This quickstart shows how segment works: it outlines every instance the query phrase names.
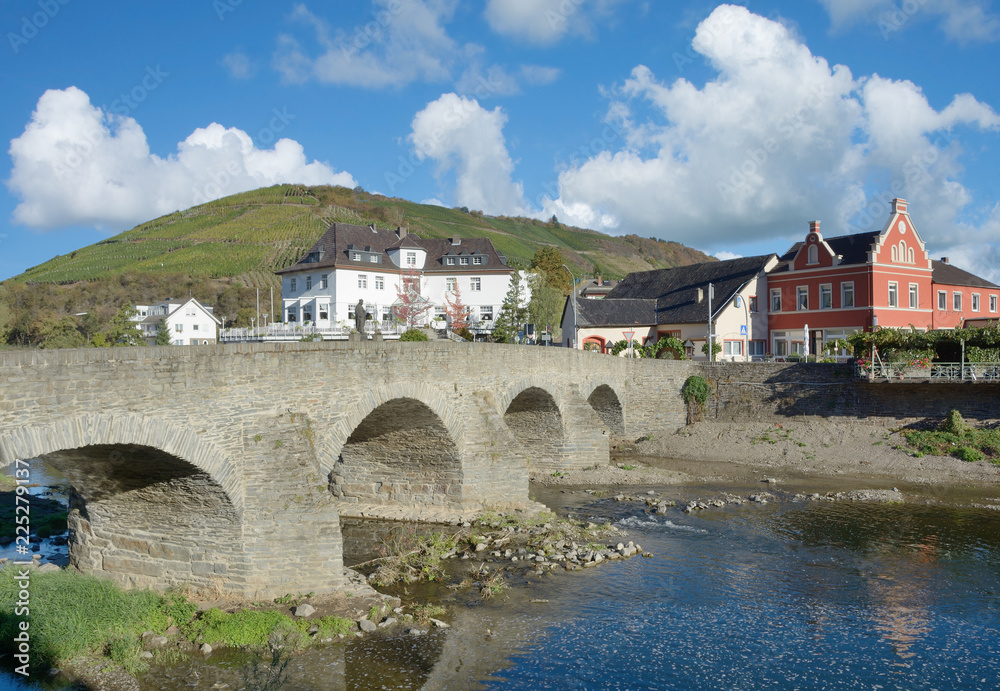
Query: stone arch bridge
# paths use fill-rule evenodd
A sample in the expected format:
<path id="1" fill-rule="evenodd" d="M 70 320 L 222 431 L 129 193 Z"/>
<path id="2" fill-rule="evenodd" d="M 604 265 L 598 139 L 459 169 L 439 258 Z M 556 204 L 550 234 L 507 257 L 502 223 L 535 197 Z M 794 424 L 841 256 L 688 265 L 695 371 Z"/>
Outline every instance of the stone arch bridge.
<path id="1" fill-rule="evenodd" d="M 528 502 L 528 475 L 534 470 L 552 472 L 609 463 L 609 438 L 672 431 L 685 423 L 679 388 L 696 366 L 683 362 L 629 360 L 564 349 L 454 343 L 330 342 L 9 352 L 0 354 L 0 466 L 42 457 L 66 476 L 72 487 L 70 525 L 71 562 L 82 570 L 110 577 L 125 585 L 163 588 L 179 583 L 259 597 L 295 592 L 335 590 L 345 585 L 339 515 L 357 513 L 360 508 L 471 512 L 487 505 L 516 505 Z"/>

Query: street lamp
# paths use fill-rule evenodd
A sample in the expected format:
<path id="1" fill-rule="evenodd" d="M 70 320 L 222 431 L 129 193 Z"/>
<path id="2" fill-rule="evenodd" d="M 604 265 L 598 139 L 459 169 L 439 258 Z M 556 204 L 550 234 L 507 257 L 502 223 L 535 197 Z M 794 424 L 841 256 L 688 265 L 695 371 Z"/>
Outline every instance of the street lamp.
<path id="1" fill-rule="evenodd" d="M 571 277 L 571 292 L 570 296 L 573 316 L 573 327 L 571 343 L 572 348 L 576 348 L 578 332 L 578 317 L 576 300 L 575 277 L 568 265 L 562 264 L 562 268 L 566 269 L 569 273 Z"/>

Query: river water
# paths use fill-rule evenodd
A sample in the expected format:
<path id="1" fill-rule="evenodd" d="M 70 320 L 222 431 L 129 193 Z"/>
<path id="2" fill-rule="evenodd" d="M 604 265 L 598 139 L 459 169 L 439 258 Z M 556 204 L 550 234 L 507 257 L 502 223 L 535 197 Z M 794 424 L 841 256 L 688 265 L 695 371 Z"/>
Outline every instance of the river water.
<path id="1" fill-rule="evenodd" d="M 785 501 L 724 507 L 686 515 L 679 508 L 664 516 L 648 516 L 642 503 L 587 498 L 590 503 L 570 507 L 577 515 L 612 520 L 653 555 L 571 573 L 531 576 L 528 585 L 512 589 L 505 601 L 487 603 L 442 586 L 414 586 L 405 597 L 433 597 L 448 605 L 450 626 L 415 638 L 402 629 L 343 644 L 315 648 L 291 661 L 289 689 L 941 689 L 997 689 L 1000 679 L 1000 513 L 987 510 L 909 504 L 897 505 Z M 146 675 L 142 689 L 239 688 L 236 656 L 214 653 L 207 661 L 199 659 Z M 706 497 L 704 488 L 670 488 L 671 498 Z"/>

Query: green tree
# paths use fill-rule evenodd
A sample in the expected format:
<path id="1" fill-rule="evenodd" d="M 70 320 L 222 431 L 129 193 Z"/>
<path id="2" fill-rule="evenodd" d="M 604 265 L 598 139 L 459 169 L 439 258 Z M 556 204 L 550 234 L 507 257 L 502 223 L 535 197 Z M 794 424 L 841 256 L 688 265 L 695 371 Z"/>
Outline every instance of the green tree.
<path id="1" fill-rule="evenodd" d="M 563 267 L 565 260 L 559 249 L 549 246 L 545 246 L 536 251 L 531 263 L 531 269 L 544 275 L 544 284 L 560 291 L 564 296 L 569 294 L 571 282 L 570 275 Z"/>
<path id="2" fill-rule="evenodd" d="M 552 327 L 552 333 L 553 341 L 557 342 L 561 340 L 560 322 L 566 298 L 561 291 L 545 283 L 545 276 L 539 273 L 530 274 L 531 297 L 528 307 L 530 320 L 535 324 L 537 329 L 542 330 L 547 326 Z"/>
<path id="3" fill-rule="evenodd" d="M 139 346 L 147 345 L 142 336 L 138 322 L 131 320 L 136 313 L 133 307 L 127 305 L 122 307 L 112 319 L 107 329 L 102 333 L 96 335 L 91 343 L 98 347 Z"/>
<path id="4" fill-rule="evenodd" d="M 528 311 L 525 287 L 519 271 L 515 271 L 511 275 L 509 288 L 494 325 L 493 336 L 494 341 L 504 343 L 514 342 L 517 332 L 522 328 L 528 317 Z"/>
<path id="5" fill-rule="evenodd" d="M 167 324 L 165 320 L 159 324 L 154 341 L 155 346 L 168 346 L 172 344 L 172 337 Z"/>
<path id="6" fill-rule="evenodd" d="M 86 342 L 84 335 L 79 331 L 76 319 L 72 316 L 67 315 L 56 321 L 48 323 L 43 332 L 43 339 L 39 347 L 46 348 L 73 348 L 85 346 Z"/>

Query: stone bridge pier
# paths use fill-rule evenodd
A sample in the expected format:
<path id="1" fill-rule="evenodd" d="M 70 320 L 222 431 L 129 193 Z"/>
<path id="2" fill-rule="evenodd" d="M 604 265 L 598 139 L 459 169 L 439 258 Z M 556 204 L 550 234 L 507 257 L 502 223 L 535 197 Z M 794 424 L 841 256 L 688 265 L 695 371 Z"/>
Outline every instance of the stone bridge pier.
<path id="1" fill-rule="evenodd" d="M 328 592 L 344 587 L 340 514 L 359 514 L 359 507 L 469 513 L 490 506 L 518 506 L 528 502 L 528 476 L 608 463 L 611 436 L 636 436 L 683 426 L 684 408 L 678 394 L 691 364 L 633 361 L 562 349 L 451 343 L 349 343 L 338 342 L 67 350 L 0 353 L 0 465 L 43 457 L 71 483 L 70 556 L 72 565 L 131 587 L 163 588 L 184 583 L 200 591 L 269 598 L 291 592 Z"/>

